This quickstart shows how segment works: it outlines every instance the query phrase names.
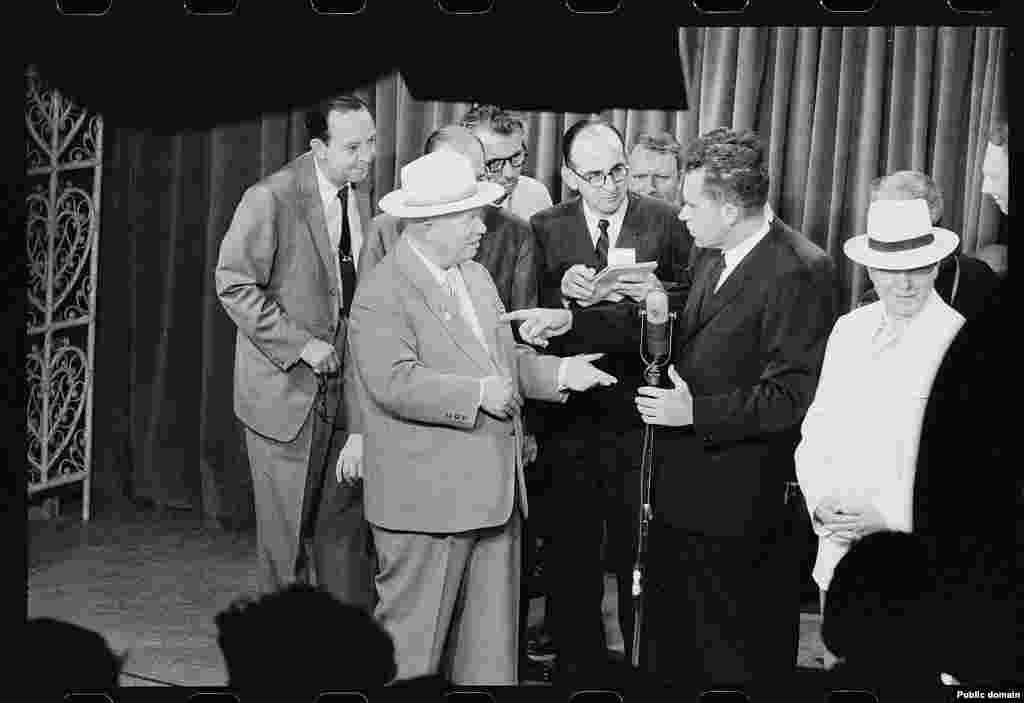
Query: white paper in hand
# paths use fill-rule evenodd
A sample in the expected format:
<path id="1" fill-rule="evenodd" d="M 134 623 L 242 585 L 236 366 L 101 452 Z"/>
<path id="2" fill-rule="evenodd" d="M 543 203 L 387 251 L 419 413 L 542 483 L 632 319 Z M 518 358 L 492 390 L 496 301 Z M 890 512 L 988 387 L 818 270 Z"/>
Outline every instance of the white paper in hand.
<path id="1" fill-rule="evenodd" d="M 634 248 L 613 248 L 608 249 L 607 262 L 608 267 L 629 266 L 636 263 L 636 256 Z"/>

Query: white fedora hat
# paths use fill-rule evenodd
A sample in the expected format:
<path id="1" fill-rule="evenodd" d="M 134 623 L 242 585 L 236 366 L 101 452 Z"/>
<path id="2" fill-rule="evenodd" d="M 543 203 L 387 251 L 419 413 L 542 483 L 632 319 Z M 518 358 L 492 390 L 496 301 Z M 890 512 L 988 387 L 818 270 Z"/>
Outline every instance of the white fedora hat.
<path id="1" fill-rule="evenodd" d="M 391 215 L 402 218 L 414 218 L 431 217 L 460 212 L 476 208 L 494 202 L 504 194 L 504 187 L 488 182 L 478 182 L 471 162 L 464 156 L 450 149 L 442 149 L 417 158 L 401 169 L 401 188 L 385 195 L 379 202 L 381 209 Z"/>
<path id="2" fill-rule="evenodd" d="M 867 233 L 853 237 L 845 242 L 844 251 L 850 259 L 871 268 L 894 270 L 907 270 L 924 267 L 940 261 L 955 250 L 959 242 L 958 234 L 932 225 L 927 202 L 922 199 L 906 200 L 879 200 L 870 204 L 867 219 Z"/>

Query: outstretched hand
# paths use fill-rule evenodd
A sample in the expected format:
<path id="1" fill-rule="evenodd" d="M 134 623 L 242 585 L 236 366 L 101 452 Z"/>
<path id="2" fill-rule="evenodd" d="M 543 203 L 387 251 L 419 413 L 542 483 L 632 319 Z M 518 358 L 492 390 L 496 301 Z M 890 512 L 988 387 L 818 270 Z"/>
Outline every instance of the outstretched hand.
<path id="1" fill-rule="evenodd" d="M 617 383 L 617 378 L 593 366 L 592 362 L 602 357 L 603 353 L 594 353 L 592 354 L 583 354 L 564 358 L 565 372 L 564 382 L 569 389 L 575 391 L 584 391 L 598 385 L 603 386 L 609 386 Z"/>
<path id="2" fill-rule="evenodd" d="M 519 334 L 525 343 L 546 347 L 550 338 L 564 334 L 571 328 L 573 320 L 571 310 L 557 308 L 532 308 L 512 311 L 503 314 L 500 318 L 500 322 L 520 321 Z"/>

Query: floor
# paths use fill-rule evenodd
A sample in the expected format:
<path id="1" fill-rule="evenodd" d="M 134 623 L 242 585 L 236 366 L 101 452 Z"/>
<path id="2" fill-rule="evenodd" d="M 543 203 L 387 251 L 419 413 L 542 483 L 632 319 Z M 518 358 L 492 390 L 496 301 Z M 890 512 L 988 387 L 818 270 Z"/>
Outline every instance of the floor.
<path id="1" fill-rule="evenodd" d="M 115 651 L 127 653 L 121 686 L 220 686 L 226 683 L 225 666 L 215 639 L 214 615 L 251 588 L 255 562 L 255 532 L 232 533 L 204 526 L 189 513 L 126 510 L 82 523 L 73 505 L 65 507 L 61 517 L 29 521 L 28 617 L 48 616 L 73 622 L 102 633 Z M 822 652 L 817 615 L 801 614 L 801 636 L 797 662 L 801 667 L 820 668 Z M 603 608 L 612 648 L 622 651 L 622 636 L 616 623 L 614 582 L 609 579 Z M 538 598 L 531 603 L 531 624 L 541 619 L 544 599 Z"/>

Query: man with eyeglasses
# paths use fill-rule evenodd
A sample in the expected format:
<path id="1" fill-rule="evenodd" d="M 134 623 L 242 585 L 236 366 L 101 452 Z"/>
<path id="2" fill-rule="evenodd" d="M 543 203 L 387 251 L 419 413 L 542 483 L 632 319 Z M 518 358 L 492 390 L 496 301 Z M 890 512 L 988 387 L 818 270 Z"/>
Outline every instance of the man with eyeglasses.
<path id="1" fill-rule="evenodd" d="M 597 364 L 620 379 L 616 389 L 596 389 L 570 399 L 568 405 L 547 411 L 538 460 L 552 464 L 552 493 L 556 505 L 567 511 L 566 519 L 554 520 L 551 553 L 546 563 L 555 602 L 549 623 L 557 652 L 556 677 L 567 685 L 607 680 L 610 670 L 602 609 L 605 563 L 617 577 L 619 619 L 628 660 L 631 647 L 633 611 L 631 591 L 644 426 L 633 407 L 633 397 L 642 382 L 639 311 L 649 291 L 665 288 L 681 304 L 686 289 L 687 265 L 692 240 L 673 205 L 628 193 L 629 170 L 622 136 L 608 121 L 587 118 L 571 126 L 564 136 L 562 178 L 579 195 L 530 218 L 541 251 L 540 296 L 541 306 L 571 309 L 575 321 L 571 330 L 549 342 L 553 349 L 579 349 L 590 346 L 606 354 Z M 596 290 L 593 277 L 616 257 L 658 262 L 653 274 L 627 276 L 612 288 Z M 606 531 L 605 556 L 602 560 L 602 538 Z M 600 324 L 583 325 L 582 316 Z M 600 330 L 598 334 L 583 334 L 581 329 Z"/>
<path id="2" fill-rule="evenodd" d="M 552 206 L 553 202 L 548 189 L 540 182 L 522 173 L 528 155 L 524 122 L 518 117 L 493 105 L 476 105 L 462 117 L 461 124 L 472 131 L 483 143 L 485 154 L 485 169 L 487 179 L 502 186 L 506 193 L 495 205 L 526 220 L 537 212 Z"/>

